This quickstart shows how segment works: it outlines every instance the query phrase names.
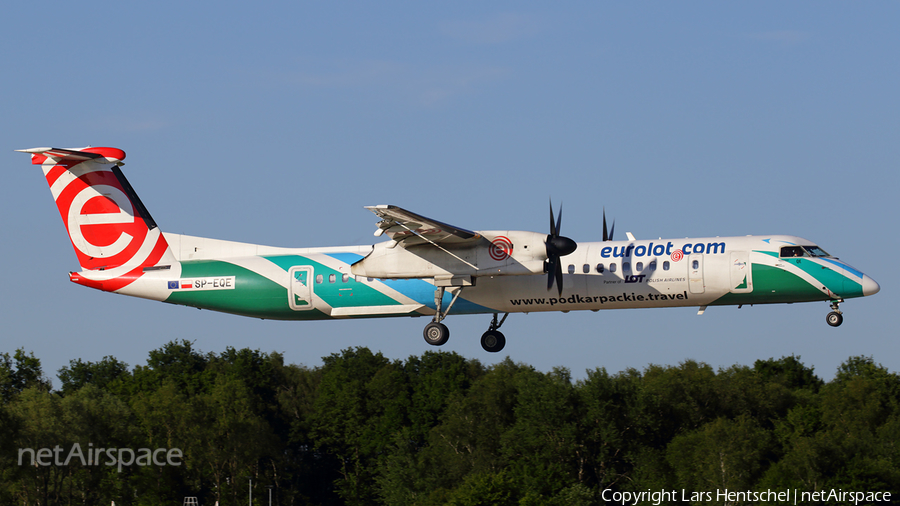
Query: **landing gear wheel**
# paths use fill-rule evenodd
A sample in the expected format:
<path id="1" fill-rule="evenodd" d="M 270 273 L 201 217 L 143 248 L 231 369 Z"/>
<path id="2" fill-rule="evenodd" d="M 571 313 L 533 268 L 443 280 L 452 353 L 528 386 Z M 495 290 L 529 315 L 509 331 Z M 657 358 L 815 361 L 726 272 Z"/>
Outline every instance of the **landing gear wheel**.
<path id="1" fill-rule="evenodd" d="M 488 352 L 495 353 L 501 351 L 505 346 L 506 342 L 505 337 L 501 332 L 494 330 L 489 330 L 482 335 L 481 340 L 481 344 L 484 350 Z"/>
<path id="2" fill-rule="evenodd" d="M 423 333 L 425 341 L 429 344 L 435 346 L 440 346 L 446 343 L 449 338 L 450 333 L 447 326 L 438 322 L 432 322 L 426 326 Z"/>
<path id="3" fill-rule="evenodd" d="M 843 318 L 841 313 L 834 311 L 826 315 L 826 320 L 829 325 L 833 327 L 837 327 L 841 325 L 843 321 Z"/>

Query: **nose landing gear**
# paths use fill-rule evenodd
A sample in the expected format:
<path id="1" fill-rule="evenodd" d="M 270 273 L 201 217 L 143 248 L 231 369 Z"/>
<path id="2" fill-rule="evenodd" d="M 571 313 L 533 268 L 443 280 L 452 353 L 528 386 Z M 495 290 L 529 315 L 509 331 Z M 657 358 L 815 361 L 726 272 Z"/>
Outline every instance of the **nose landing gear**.
<path id="1" fill-rule="evenodd" d="M 837 327 L 841 325 L 843 321 L 842 313 L 839 309 L 839 303 L 844 301 L 842 299 L 840 300 L 833 300 L 831 304 L 833 311 L 829 313 L 826 317 L 826 321 L 829 325 L 833 327 Z"/>

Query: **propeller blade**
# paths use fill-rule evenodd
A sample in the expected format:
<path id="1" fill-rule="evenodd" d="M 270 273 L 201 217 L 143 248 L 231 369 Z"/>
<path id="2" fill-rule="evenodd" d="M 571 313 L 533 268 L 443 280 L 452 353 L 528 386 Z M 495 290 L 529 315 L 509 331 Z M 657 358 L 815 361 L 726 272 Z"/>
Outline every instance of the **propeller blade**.
<path id="1" fill-rule="evenodd" d="M 602 241 L 608 241 L 609 237 L 607 227 L 607 221 L 605 213 L 605 207 L 603 208 L 602 227 Z"/>
<path id="2" fill-rule="evenodd" d="M 607 221 L 605 213 L 605 207 L 603 210 L 603 234 L 602 239 L 605 243 L 605 241 L 612 241 L 614 233 L 615 220 L 614 219 L 612 225 L 609 230 L 607 234 Z"/>
<path id="3" fill-rule="evenodd" d="M 557 218 L 557 222 L 554 235 L 558 236 L 562 233 L 561 232 L 562 209 L 562 203 L 560 206 L 559 213 Z M 552 212 L 552 207 L 551 210 Z"/>
<path id="4" fill-rule="evenodd" d="M 559 295 L 561 296 L 563 289 L 563 275 L 561 262 L 557 262 L 556 265 L 555 277 Z"/>
<path id="5" fill-rule="evenodd" d="M 555 224 L 554 214 L 552 208 L 552 198 L 550 201 L 550 235 L 554 237 L 558 235 L 558 231 Z"/>
<path id="6" fill-rule="evenodd" d="M 548 274 L 548 281 L 547 288 L 548 292 L 553 286 L 554 280 L 554 275 L 556 268 L 556 263 L 552 261 L 548 260 L 546 267 L 546 271 Z"/>
<path id="7" fill-rule="evenodd" d="M 554 216 L 552 205 L 552 199 L 550 199 L 550 232 L 546 239 L 546 248 L 547 260 L 545 263 L 545 269 L 548 274 L 548 282 L 547 286 L 548 292 L 556 282 L 560 296 L 563 289 L 563 277 L 561 257 L 568 255 L 575 251 L 577 247 L 577 243 L 571 239 L 560 235 L 562 216 L 562 205 L 560 205 L 558 216 Z"/>

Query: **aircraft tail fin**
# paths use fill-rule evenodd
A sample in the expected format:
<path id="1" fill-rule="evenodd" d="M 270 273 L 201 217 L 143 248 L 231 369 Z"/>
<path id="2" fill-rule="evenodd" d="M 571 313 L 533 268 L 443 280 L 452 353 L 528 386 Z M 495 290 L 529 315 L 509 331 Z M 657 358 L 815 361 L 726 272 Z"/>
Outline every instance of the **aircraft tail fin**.
<path id="1" fill-rule="evenodd" d="M 17 150 L 30 154 L 34 165 L 41 165 L 83 271 L 70 274 L 70 279 L 76 283 L 107 291 L 116 291 L 132 283 L 149 270 L 164 268 L 177 262 L 160 230 L 120 169 L 126 154 L 120 149 L 105 147 L 89 147 L 75 149 L 41 148 Z"/>

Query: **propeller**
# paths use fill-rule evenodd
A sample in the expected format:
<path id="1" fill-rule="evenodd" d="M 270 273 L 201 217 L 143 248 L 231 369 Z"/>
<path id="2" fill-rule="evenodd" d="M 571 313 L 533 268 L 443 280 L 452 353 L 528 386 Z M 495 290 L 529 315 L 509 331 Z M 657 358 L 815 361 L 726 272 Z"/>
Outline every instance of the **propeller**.
<path id="1" fill-rule="evenodd" d="M 562 205 L 560 205 L 558 218 L 554 219 L 551 200 L 550 205 L 550 233 L 547 237 L 546 242 L 546 248 L 547 260 L 545 263 L 545 270 L 548 274 L 548 283 L 547 287 L 548 291 L 552 288 L 555 280 L 560 296 L 563 289 L 563 277 L 562 266 L 560 258 L 570 254 L 576 250 L 577 244 L 571 239 L 560 235 L 561 222 L 562 218 Z"/>
<path id="2" fill-rule="evenodd" d="M 607 222 L 605 212 L 605 206 L 603 212 L 603 232 L 602 241 L 612 241 L 614 232 L 615 220 L 613 220 L 612 226 L 609 231 L 609 234 L 607 234 Z"/>

